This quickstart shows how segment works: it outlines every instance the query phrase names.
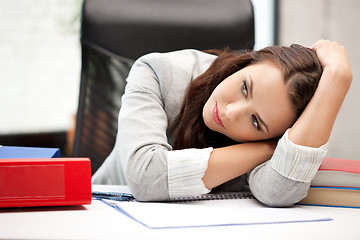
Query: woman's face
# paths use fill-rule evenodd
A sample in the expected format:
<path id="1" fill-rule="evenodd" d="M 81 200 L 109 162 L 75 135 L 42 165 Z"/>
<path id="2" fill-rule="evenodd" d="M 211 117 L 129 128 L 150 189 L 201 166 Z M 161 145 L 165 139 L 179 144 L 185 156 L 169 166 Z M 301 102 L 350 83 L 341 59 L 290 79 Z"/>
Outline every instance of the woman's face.
<path id="1" fill-rule="evenodd" d="M 255 141 L 269 139 L 282 135 L 292 124 L 296 120 L 295 112 L 292 107 L 282 72 L 275 65 L 268 62 L 262 62 L 250 65 L 235 73 L 228 77 L 217 86 L 204 106 L 203 111 L 203 118 L 206 126 L 214 131 L 221 133 L 238 142 Z"/>

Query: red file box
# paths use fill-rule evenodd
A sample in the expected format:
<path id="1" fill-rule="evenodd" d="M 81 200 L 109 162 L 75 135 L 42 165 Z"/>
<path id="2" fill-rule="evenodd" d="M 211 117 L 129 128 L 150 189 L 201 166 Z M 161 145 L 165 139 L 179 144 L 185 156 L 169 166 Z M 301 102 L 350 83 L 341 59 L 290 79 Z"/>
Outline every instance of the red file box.
<path id="1" fill-rule="evenodd" d="M 0 207 L 19 207 L 42 206 L 76 205 L 91 204 L 91 170 L 89 158 L 41 158 L 31 159 L 0 159 Z"/>

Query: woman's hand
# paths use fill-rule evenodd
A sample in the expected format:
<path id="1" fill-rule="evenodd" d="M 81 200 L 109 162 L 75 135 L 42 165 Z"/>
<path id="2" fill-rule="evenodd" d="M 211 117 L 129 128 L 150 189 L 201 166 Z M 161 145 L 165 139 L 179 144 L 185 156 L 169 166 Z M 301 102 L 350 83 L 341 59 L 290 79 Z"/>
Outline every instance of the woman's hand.
<path id="1" fill-rule="evenodd" d="M 339 82 L 332 82 L 334 83 L 338 83 L 342 85 L 347 92 L 351 84 L 352 78 L 352 72 L 349 59 L 345 47 L 340 45 L 336 42 L 327 40 L 320 40 L 313 44 L 311 48 L 315 50 L 321 64 L 323 68 L 324 72 L 330 72 L 334 76 L 333 80 L 337 80 Z M 330 78 L 321 78 L 323 81 Z"/>

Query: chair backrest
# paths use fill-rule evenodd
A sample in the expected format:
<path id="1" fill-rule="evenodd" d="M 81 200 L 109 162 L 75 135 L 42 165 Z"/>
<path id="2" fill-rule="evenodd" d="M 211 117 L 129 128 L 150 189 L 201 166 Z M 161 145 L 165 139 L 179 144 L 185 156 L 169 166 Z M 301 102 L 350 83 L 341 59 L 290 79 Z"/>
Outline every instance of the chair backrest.
<path id="1" fill-rule="evenodd" d="M 147 53 L 154 52 L 164 52 L 190 48 L 199 50 L 220 49 L 227 47 L 234 49 L 252 49 L 254 45 L 254 15 L 251 0 L 148 0 L 85 0 L 83 4 L 81 30 L 82 64 L 79 102 L 73 152 L 73 156 L 83 156 L 90 157 L 92 161 L 92 174 L 96 171 L 113 148 L 117 131 L 117 118 L 125 85 L 125 80 L 134 60 Z"/>

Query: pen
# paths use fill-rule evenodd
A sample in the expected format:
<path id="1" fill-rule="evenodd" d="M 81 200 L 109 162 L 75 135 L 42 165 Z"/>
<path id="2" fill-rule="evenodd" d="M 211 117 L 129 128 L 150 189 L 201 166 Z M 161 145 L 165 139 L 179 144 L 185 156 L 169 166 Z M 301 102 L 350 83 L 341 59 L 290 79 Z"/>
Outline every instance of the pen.
<path id="1" fill-rule="evenodd" d="M 96 199 L 106 199 L 118 201 L 134 201 L 135 199 L 132 194 L 126 193 L 107 192 L 102 192 L 94 191 L 92 193 L 92 197 Z"/>

